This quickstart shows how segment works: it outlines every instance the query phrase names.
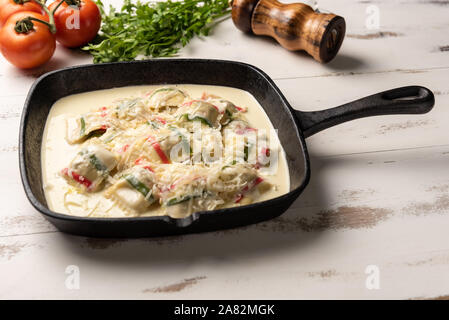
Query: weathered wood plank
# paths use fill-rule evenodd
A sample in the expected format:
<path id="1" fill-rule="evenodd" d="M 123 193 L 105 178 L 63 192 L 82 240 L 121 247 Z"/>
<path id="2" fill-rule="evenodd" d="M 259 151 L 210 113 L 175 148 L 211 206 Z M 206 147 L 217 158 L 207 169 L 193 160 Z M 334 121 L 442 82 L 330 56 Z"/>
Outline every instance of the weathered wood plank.
<path id="1" fill-rule="evenodd" d="M 424 70 L 417 72 L 394 72 L 333 77 L 303 78 L 291 80 L 276 80 L 278 85 L 294 108 L 306 111 L 325 109 L 346 103 L 371 94 L 397 87 L 411 85 L 423 85 L 434 91 L 436 101 L 434 109 L 430 113 L 423 115 L 401 115 L 372 117 L 349 122 L 324 131 L 308 139 L 308 145 L 311 153 L 319 156 L 365 152 L 370 152 L 378 150 L 398 149 L 449 144 L 449 138 L 447 134 L 447 128 L 449 124 L 449 69 L 438 69 L 434 70 Z"/>
<path id="2" fill-rule="evenodd" d="M 319 2 L 321 7 L 342 15 L 346 18 L 348 24 L 347 37 L 339 55 L 334 61 L 326 65 L 319 64 L 302 52 L 290 52 L 283 49 L 274 40 L 246 35 L 237 30 L 229 19 L 218 25 L 214 30 L 212 36 L 193 40 L 191 44 L 181 51 L 181 57 L 212 58 L 242 61 L 256 65 L 276 79 L 289 77 L 332 75 L 344 73 L 360 73 L 371 72 L 449 67 L 449 57 L 446 48 L 449 44 L 444 30 L 448 28 L 447 19 L 449 12 L 449 6 L 432 2 L 425 4 L 418 1 L 398 1 L 354 2 L 353 0 L 337 1 L 324 0 Z M 78 51 L 68 50 L 58 46 L 58 50 L 49 64 L 32 71 L 18 71 L 6 63 L 0 63 L 0 88 L 8 88 L 4 94 L 25 94 L 34 79 L 44 72 L 72 65 L 90 63 L 92 59 L 87 55 Z M 366 26 L 366 8 L 371 5 L 378 5 L 380 12 L 380 29 L 369 30 Z M 104 1 L 119 6 L 122 1 Z M 419 25 L 413 22 L 420 21 Z M 271 59 L 266 57 L 276 57 Z"/>
<path id="3" fill-rule="evenodd" d="M 122 240 L 97 240 L 54 233 L 35 235 L 0 237 L 0 258 L 3 272 L 9 275 L 0 291 L 0 297 L 107 298 L 119 297 L 146 298 L 204 298 L 213 294 L 214 298 L 254 298 L 254 291 L 261 298 L 412 298 L 440 296 L 448 293 L 449 284 L 442 275 L 446 273 L 449 250 L 447 230 L 447 217 L 449 213 L 448 172 L 449 146 L 410 150 L 314 158 L 311 184 L 304 194 L 286 214 L 276 220 L 241 229 L 164 239 Z M 81 267 L 81 290 L 67 290 L 64 286 L 65 268 L 72 264 Z M 377 265 L 380 271 L 380 290 L 368 290 L 365 285 L 366 277 L 365 270 L 368 265 Z M 123 276 L 120 285 L 113 280 L 118 271 Z M 30 270 L 27 266 L 28 261 L 33 261 L 34 268 Z M 15 285 L 23 290 L 10 291 Z"/>

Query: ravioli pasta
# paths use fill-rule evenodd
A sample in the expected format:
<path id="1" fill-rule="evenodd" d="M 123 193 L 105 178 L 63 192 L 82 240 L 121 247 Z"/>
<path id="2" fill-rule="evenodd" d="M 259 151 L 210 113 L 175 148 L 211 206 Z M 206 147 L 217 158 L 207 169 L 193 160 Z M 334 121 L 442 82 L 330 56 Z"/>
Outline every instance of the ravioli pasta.
<path id="1" fill-rule="evenodd" d="M 262 169 L 270 164 L 270 154 L 275 151 L 270 147 L 268 134 L 251 125 L 251 121 L 246 116 L 246 106 L 238 106 L 225 98 L 204 92 L 200 97 L 192 97 L 187 91 L 174 87 L 160 87 L 135 97 L 120 99 L 80 115 L 76 115 L 66 118 L 66 142 L 80 149 L 66 167 L 60 168 L 59 175 L 65 179 L 70 195 L 88 196 L 99 194 L 130 216 L 148 215 L 148 212 L 154 211 L 177 218 L 185 217 L 195 212 L 248 204 L 259 200 L 261 196 L 276 187 L 260 173 Z M 64 196 L 65 205 L 70 206 L 73 201 Z"/>

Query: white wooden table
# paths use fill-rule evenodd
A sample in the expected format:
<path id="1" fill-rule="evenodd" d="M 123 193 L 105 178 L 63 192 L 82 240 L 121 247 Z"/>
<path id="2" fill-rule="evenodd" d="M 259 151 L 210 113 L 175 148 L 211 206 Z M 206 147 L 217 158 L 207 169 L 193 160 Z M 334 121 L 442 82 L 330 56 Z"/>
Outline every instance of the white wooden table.
<path id="1" fill-rule="evenodd" d="M 405 85 L 417 84 L 429 87 L 435 92 L 436 106 L 431 113 L 421 116 L 385 116 L 354 121 L 325 131 L 308 139 L 312 165 L 312 177 L 309 187 L 287 212 L 276 220 L 236 230 L 160 239 L 120 240 L 99 240 L 67 235 L 59 232 L 31 207 L 23 192 L 18 169 L 18 129 L 23 102 L 32 83 L 41 73 L 67 66 L 90 63 L 90 57 L 60 47 L 50 63 L 34 71 L 21 71 L 0 60 L 0 262 L 0 298 L 129 298 L 141 299 L 252 298 L 360 298 L 364 299 L 395 298 L 400 299 L 449 298 L 449 6 L 447 1 L 401 0 L 358 1 L 354 0 L 321 0 L 319 6 L 344 16 L 347 22 L 347 37 L 337 58 L 329 64 L 321 65 L 303 54 L 288 52 L 271 40 L 244 35 L 228 20 L 218 26 L 210 37 L 195 40 L 182 51 L 181 57 L 215 58 L 242 61 L 256 65 L 272 77 L 294 107 L 303 110 L 325 109 L 379 91 Z M 370 12 L 379 8 L 380 29 L 370 29 Z M 69 282 L 78 273 L 80 277 L 79 290 Z"/>

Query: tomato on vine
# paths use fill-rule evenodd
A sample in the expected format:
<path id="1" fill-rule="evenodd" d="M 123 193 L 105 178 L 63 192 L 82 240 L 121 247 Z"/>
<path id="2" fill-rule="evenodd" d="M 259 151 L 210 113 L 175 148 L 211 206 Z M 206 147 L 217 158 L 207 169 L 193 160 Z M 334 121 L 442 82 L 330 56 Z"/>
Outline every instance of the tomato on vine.
<path id="1" fill-rule="evenodd" d="M 38 13 L 43 14 L 44 12 L 39 4 L 32 0 L 0 0 L 0 29 L 5 24 L 7 19 L 13 14 L 18 12 L 29 11 Z"/>
<path id="2" fill-rule="evenodd" d="M 56 40 L 64 46 L 72 48 L 79 47 L 86 44 L 95 38 L 101 26 L 101 15 L 98 6 L 91 0 L 58 0 L 49 5 L 49 10 L 53 12 L 54 11 L 54 18 L 56 27 Z M 57 5 L 59 6 L 55 12 L 54 10 Z"/>
<path id="3" fill-rule="evenodd" d="M 51 30 L 51 26 L 46 17 L 38 13 L 29 11 L 15 13 L 8 18 L 0 32 L 0 49 L 2 54 L 10 63 L 19 68 L 26 69 L 36 67 L 48 61 L 52 56 L 55 50 L 56 44 L 55 37 Z"/>
<path id="4" fill-rule="evenodd" d="M 9 62 L 20 68 L 32 68 L 43 64 L 51 58 L 56 48 L 56 41 L 67 47 L 79 47 L 86 44 L 95 38 L 101 26 L 101 14 L 97 5 L 91 0 L 57 0 L 48 7 L 45 4 L 45 0 L 0 0 L 0 51 Z"/>

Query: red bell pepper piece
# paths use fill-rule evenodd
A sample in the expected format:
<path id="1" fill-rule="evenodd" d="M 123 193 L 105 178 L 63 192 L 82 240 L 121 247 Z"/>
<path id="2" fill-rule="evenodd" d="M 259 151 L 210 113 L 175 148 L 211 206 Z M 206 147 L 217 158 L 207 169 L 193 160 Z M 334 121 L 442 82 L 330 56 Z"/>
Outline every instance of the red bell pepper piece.
<path id="1" fill-rule="evenodd" d="M 241 193 L 237 195 L 235 202 L 235 203 L 239 203 L 243 198 L 245 193 L 246 193 L 255 187 L 259 184 L 264 181 L 263 178 L 259 177 L 258 177 L 250 184 L 249 184 L 242 189 Z"/>
<path id="2" fill-rule="evenodd" d="M 90 188 L 90 187 L 92 184 L 92 182 L 88 179 L 85 177 L 74 172 L 72 171 L 69 175 L 68 168 L 66 168 L 62 170 L 62 174 L 72 178 L 77 182 L 80 184 L 84 185 L 86 188 Z"/>
<path id="3" fill-rule="evenodd" d="M 164 164 L 169 164 L 170 162 L 169 158 L 166 156 L 160 145 L 155 139 L 154 137 L 150 136 L 149 136 L 147 140 L 149 141 L 161 160 Z"/>

